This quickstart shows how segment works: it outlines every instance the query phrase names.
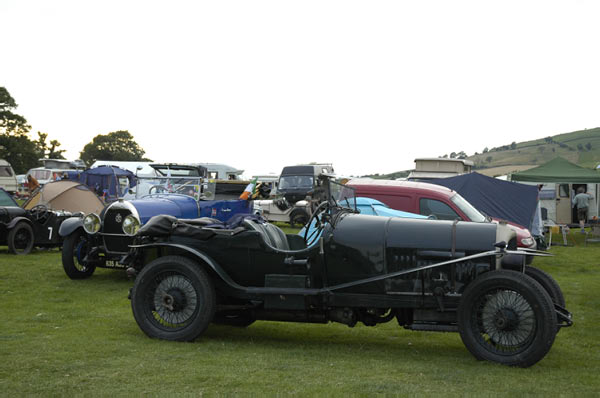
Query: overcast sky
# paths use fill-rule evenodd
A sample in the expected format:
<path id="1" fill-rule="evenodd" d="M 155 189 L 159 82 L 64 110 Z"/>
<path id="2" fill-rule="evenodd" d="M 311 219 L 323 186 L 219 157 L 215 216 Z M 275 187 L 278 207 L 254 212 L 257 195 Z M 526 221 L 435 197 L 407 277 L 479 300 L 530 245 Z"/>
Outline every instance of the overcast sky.
<path id="1" fill-rule="evenodd" d="M 280 173 L 282 166 L 314 161 L 332 163 L 340 175 L 359 175 L 413 169 L 415 157 L 434 157 L 463 150 L 470 155 L 485 148 L 600 126 L 600 1 L 445 1 L 174 1 L 120 1 L 0 0 L 2 39 L 0 58 L 0 86 L 6 87 L 19 105 L 16 112 L 27 118 L 34 134 L 39 130 L 60 141 L 72 160 L 95 135 L 127 129 L 154 161 L 224 163 L 246 170 L 246 175 Z"/>

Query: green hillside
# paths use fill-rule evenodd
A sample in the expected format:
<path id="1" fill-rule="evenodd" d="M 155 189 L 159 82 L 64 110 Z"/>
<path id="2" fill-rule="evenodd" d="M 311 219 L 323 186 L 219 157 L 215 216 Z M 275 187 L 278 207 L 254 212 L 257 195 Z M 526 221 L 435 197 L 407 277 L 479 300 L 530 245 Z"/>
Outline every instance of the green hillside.
<path id="1" fill-rule="evenodd" d="M 483 153 L 476 153 L 466 158 L 474 162 L 474 169 L 481 173 L 493 176 L 497 176 L 530 168 L 545 163 L 558 156 L 562 157 L 583 167 L 594 168 L 600 163 L 600 127 L 555 135 L 535 140 L 508 144 L 500 147 L 485 149 Z M 379 174 L 363 176 L 380 179 L 393 179 L 407 176 L 410 170 L 406 170 L 384 175 Z"/>
<path id="2" fill-rule="evenodd" d="M 491 149 L 487 152 L 473 155 L 466 158 L 475 162 L 475 169 L 484 169 L 509 166 L 530 165 L 539 165 L 559 156 L 583 167 L 594 168 L 600 163 L 600 128 L 595 128 L 557 135 L 536 140 L 523 142 Z"/>

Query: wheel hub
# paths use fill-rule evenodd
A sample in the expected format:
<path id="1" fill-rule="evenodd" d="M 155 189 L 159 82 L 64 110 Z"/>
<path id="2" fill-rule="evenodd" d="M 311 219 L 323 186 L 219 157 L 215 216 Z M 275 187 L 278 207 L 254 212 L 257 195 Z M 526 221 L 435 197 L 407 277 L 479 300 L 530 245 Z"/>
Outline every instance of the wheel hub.
<path id="1" fill-rule="evenodd" d="M 186 301 L 187 303 L 186 297 L 184 293 L 178 289 L 172 288 L 167 291 L 163 296 L 162 301 L 164 307 L 171 311 L 179 311 L 186 307 Z"/>
<path id="2" fill-rule="evenodd" d="M 518 315 L 512 309 L 508 308 L 502 308 L 496 313 L 493 321 L 498 330 L 505 331 L 510 331 L 515 330 L 518 325 L 519 321 Z"/>

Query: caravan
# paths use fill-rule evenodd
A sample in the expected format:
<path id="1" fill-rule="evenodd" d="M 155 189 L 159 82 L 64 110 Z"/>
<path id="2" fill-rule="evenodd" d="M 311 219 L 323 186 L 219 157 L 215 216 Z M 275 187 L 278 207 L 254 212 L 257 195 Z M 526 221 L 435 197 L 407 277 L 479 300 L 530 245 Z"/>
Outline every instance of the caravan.
<path id="1" fill-rule="evenodd" d="M 62 159 L 39 159 L 39 161 L 43 163 L 42 167 L 33 168 L 28 171 L 26 175 L 31 175 L 41 186 L 52 181 L 61 180 L 66 173 L 69 177 L 69 179 L 78 180 L 78 173 L 85 170 L 85 164 L 80 160 L 70 161 Z"/>
<path id="2" fill-rule="evenodd" d="M 10 194 L 13 195 L 17 192 L 17 180 L 14 171 L 11 166 L 6 160 L 0 159 L 0 188 L 2 188 Z"/>
<path id="3" fill-rule="evenodd" d="M 588 210 L 588 219 L 598 218 L 599 212 L 599 204 L 598 200 L 599 194 L 600 173 L 594 170 L 584 168 L 569 162 L 562 158 L 558 157 L 540 166 L 511 175 L 511 180 L 541 187 L 539 197 L 543 218 L 559 224 L 574 224 L 578 223 L 577 210 L 572 203 L 573 198 L 579 188 L 583 187 L 584 191 L 592 196 Z"/>

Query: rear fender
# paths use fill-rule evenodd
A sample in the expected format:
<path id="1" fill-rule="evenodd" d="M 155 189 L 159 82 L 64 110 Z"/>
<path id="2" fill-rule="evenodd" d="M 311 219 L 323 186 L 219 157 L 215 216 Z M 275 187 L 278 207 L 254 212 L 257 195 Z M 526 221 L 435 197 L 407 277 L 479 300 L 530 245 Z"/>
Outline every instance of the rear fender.
<path id="1" fill-rule="evenodd" d="M 32 224 L 31 220 L 25 217 L 17 217 L 13 219 L 6 225 L 6 229 L 9 230 L 13 228 L 20 222 L 25 222 L 30 225 L 32 225 Z"/>
<path id="2" fill-rule="evenodd" d="M 226 284 L 233 289 L 237 290 L 244 291 L 246 288 L 236 283 L 223 269 L 218 263 L 205 253 L 180 244 L 170 243 L 151 243 L 153 244 L 137 245 L 131 245 L 130 248 L 142 249 L 168 247 L 175 248 L 179 250 L 190 254 L 204 263 Z"/>
<path id="3" fill-rule="evenodd" d="M 79 228 L 83 228 L 83 219 L 79 217 L 73 217 L 65 220 L 61 223 L 59 230 L 59 234 L 61 237 L 65 237 L 69 235 Z"/>

